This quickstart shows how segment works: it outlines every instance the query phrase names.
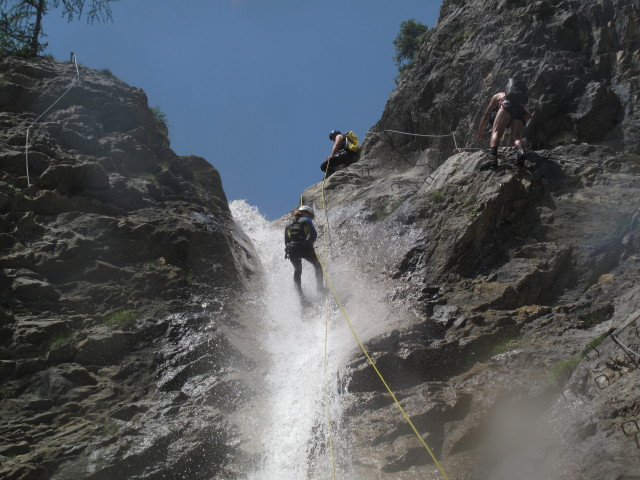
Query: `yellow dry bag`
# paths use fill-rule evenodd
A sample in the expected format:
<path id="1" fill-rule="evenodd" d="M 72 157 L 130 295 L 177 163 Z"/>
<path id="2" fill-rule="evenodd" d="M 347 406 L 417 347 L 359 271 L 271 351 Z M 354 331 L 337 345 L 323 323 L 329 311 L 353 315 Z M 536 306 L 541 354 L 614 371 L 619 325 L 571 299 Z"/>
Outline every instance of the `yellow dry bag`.
<path id="1" fill-rule="evenodd" d="M 353 131 L 349 131 L 344 135 L 346 140 L 346 145 L 348 149 L 354 152 L 358 152 L 360 149 L 359 143 L 358 142 L 358 138 Z"/>

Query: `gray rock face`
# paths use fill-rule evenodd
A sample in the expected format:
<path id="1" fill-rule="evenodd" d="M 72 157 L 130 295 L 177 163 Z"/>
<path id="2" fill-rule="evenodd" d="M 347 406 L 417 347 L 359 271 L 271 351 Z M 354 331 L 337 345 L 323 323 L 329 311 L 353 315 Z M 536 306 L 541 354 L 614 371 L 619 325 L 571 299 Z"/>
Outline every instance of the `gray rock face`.
<path id="1" fill-rule="evenodd" d="M 636 114 L 638 97 L 638 52 L 640 48 L 638 29 L 639 6 L 637 2 L 624 0 L 588 1 L 568 1 L 444 0 L 437 26 L 431 30 L 413 69 L 403 77 L 387 104 L 381 119 L 371 131 L 396 130 L 412 133 L 456 135 L 456 142 L 451 138 L 423 138 L 393 134 L 369 135 L 364 151 L 401 167 L 402 161 L 412 161 L 411 154 L 419 150 L 432 149 L 445 159 L 456 146 L 479 147 L 474 141 L 478 124 L 490 97 L 504 89 L 508 78 L 513 76 L 525 79 L 530 91 L 529 107 L 535 115 L 526 128 L 525 135 L 534 147 L 551 147 L 568 143 L 597 143 L 640 154 L 640 125 Z"/>
<path id="2" fill-rule="evenodd" d="M 430 138 L 385 133 L 366 136 L 361 161 L 333 175 L 325 184 L 327 216 L 334 230 L 333 257 L 358 262 L 397 317 L 394 325 L 365 343 L 376 364 L 451 479 L 633 479 L 640 472 L 638 383 L 639 367 L 640 257 L 638 71 L 640 8 L 637 1 L 447 1 L 414 68 L 400 82 L 375 129 L 453 136 Z M 229 424 L 249 392 L 241 373 L 253 369 L 252 338 L 230 335 L 238 324 L 230 291 L 256 268 L 250 244 L 232 223 L 218 173 L 200 157 L 177 157 L 147 106 L 144 94 L 104 75 L 82 69 L 83 83 L 33 130 L 29 162 L 34 186 L 26 189 L 23 146 L 25 129 L 73 77 L 72 66 L 2 57 L 0 61 L 0 249 L 0 476 L 7 479 L 236 478 L 247 456 Z M 373 370 L 357 351 L 348 363 L 347 407 L 340 424 L 357 478 L 384 479 L 442 478 L 438 470 L 403 419 Z M 513 74 L 527 79 L 535 115 L 525 131 L 532 149 L 523 168 L 514 167 L 515 153 L 503 147 L 501 168 L 479 171 L 486 154 L 469 148 L 486 101 Z M 304 202 L 323 207 L 320 184 L 303 192 Z"/>
<path id="3" fill-rule="evenodd" d="M 501 90 L 508 76 L 519 75 L 528 80 L 535 116 L 525 130 L 532 148 L 523 167 L 515 167 L 515 152 L 503 146 L 499 169 L 480 171 L 487 154 L 470 148 L 455 152 L 452 138 L 427 139 L 388 133 L 367 136 L 359 162 L 335 174 L 325 182 L 325 199 L 333 238 L 351 239 L 331 245 L 336 258 L 363 257 L 360 268 L 374 278 L 405 325 L 373 338 L 365 346 L 451 479 L 533 479 L 553 478 L 610 479 L 635 478 L 640 471 L 638 431 L 640 412 L 637 396 L 639 382 L 640 238 L 638 127 L 638 68 L 640 4 L 614 1 L 563 2 L 445 1 L 438 24 L 432 29 L 415 67 L 400 81 L 374 131 L 391 130 L 428 134 L 455 134 L 459 146 L 470 146 L 488 97 Z M 358 351 L 350 364 L 350 403 L 344 424 L 360 478 L 443 478 L 403 419 L 374 371 Z M 303 192 L 304 202 L 323 208 L 320 183 Z"/>
<path id="4" fill-rule="evenodd" d="M 81 68 L 81 81 L 30 131 L 29 170 L 32 186 L 27 187 L 24 144 L 27 127 L 71 84 L 76 67 L 43 59 L 31 61 L 0 56 L 0 290 L 0 475 L 3 479 L 70 478 L 175 478 L 178 474 L 207 480 L 224 471 L 235 440 L 221 412 L 237 402 L 241 381 L 230 389 L 234 369 L 229 363 L 234 348 L 221 331 L 231 315 L 232 289 L 240 291 L 255 268 L 251 244 L 234 224 L 217 170 L 201 157 L 178 157 L 169 147 L 166 131 L 153 117 L 143 92 L 101 73 Z M 189 395 L 188 386 L 206 379 L 209 395 Z M 224 405 L 198 404 L 212 397 Z M 236 364 L 245 358 L 237 351 Z"/>
<path id="5" fill-rule="evenodd" d="M 366 166 L 356 165 L 333 175 L 324 186 L 333 238 L 354 238 L 348 243 L 333 242 L 335 258 L 354 258 L 353 251 L 364 252 L 363 265 L 381 286 L 397 317 L 406 317 L 405 326 L 369 340 L 367 347 L 377 366 L 445 468 L 449 478 L 560 478 L 572 475 L 590 479 L 621 478 L 639 471 L 638 452 L 633 432 L 637 418 L 638 355 L 640 246 L 640 181 L 625 153 L 583 145 L 533 151 L 525 168 L 481 172 L 476 169 L 484 160 L 484 153 L 462 153 L 452 156 L 425 181 L 410 185 L 407 172 L 367 178 L 358 173 Z M 440 478 L 439 473 L 397 410 L 376 374 L 359 352 L 350 363 L 348 430 L 355 457 L 362 459 L 358 473 L 364 478 Z M 323 205 L 319 184 L 303 192 L 307 202 Z"/>

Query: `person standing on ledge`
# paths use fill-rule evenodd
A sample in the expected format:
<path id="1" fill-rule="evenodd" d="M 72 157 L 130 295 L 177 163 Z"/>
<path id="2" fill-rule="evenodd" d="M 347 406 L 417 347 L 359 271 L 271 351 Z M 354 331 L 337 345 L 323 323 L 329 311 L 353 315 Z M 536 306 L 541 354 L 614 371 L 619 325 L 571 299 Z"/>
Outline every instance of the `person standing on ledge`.
<path id="1" fill-rule="evenodd" d="M 492 124 L 490 147 L 491 159 L 479 167 L 482 169 L 498 167 L 498 146 L 506 128 L 510 127 L 510 142 L 516 147 L 517 155 L 517 164 L 522 165 L 526 157 L 526 153 L 522 144 L 522 136 L 525 124 L 533 116 L 525 106 L 528 101 L 528 88 L 522 80 L 509 78 L 505 91 L 497 93 L 491 98 L 482 118 L 478 130 L 477 139 L 482 140 L 487 123 Z"/>
<path id="2" fill-rule="evenodd" d="M 356 161 L 357 153 L 348 147 L 347 138 L 338 130 L 332 130 L 329 135 L 329 139 L 334 142 L 331 153 L 323 163 L 321 164 L 320 169 L 326 173 L 325 178 L 327 178 L 338 170 L 350 165 Z"/>
<path id="3" fill-rule="evenodd" d="M 302 273 L 302 258 L 309 262 L 314 266 L 318 291 L 324 291 L 322 267 L 317 257 L 314 247 L 314 243 L 317 237 L 317 233 L 312 222 L 314 215 L 313 208 L 303 205 L 293 211 L 294 221 L 285 228 L 284 240 L 285 242 L 285 258 L 288 258 L 294 267 L 294 282 L 299 293 L 302 295 L 301 277 Z"/>

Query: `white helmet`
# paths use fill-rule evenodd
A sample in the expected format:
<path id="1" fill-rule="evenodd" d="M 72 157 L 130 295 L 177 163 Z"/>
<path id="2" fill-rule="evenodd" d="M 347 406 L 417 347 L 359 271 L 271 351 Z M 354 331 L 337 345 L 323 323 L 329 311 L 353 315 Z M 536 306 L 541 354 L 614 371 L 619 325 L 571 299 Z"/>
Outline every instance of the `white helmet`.
<path id="1" fill-rule="evenodd" d="M 311 218 L 313 219 L 315 215 L 313 210 L 311 207 L 304 205 L 301 206 L 296 209 L 301 212 L 307 212 L 309 213 Z"/>

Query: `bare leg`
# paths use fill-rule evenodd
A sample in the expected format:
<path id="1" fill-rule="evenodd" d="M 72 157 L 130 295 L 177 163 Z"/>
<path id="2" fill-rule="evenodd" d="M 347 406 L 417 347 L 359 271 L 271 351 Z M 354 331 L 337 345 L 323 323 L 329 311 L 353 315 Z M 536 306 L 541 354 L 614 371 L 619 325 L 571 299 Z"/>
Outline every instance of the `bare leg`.
<path id="1" fill-rule="evenodd" d="M 510 139 L 512 144 L 516 146 L 520 145 L 524 126 L 522 121 L 518 120 L 513 120 L 510 127 L 511 129 Z"/>
<path id="2" fill-rule="evenodd" d="M 493 126 L 490 142 L 490 147 L 493 149 L 498 147 L 502 136 L 506 128 L 511 122 L 511 117 L 504 108 L 500 108 L 496 116 Z"/>

